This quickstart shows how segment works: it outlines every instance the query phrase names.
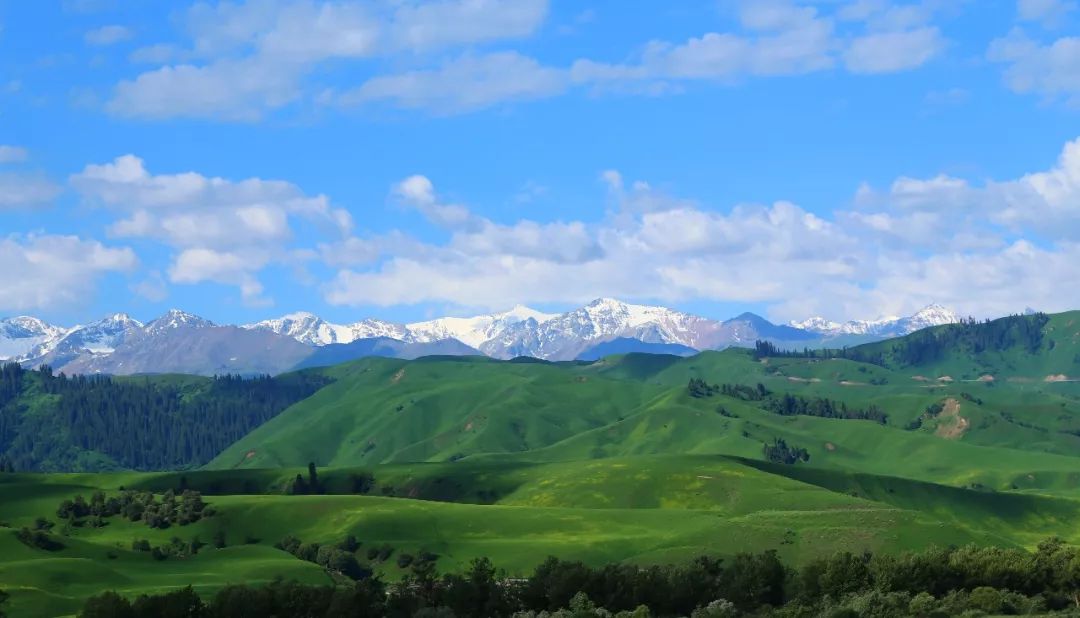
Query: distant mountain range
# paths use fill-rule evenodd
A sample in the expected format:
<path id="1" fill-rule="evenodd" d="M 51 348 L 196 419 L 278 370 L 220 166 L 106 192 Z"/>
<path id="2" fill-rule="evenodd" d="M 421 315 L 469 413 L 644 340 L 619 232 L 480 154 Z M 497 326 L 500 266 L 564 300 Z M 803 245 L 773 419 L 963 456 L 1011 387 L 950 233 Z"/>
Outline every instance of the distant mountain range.
<path id="1" fill-rule="evenodd" d="M 595 359 L 610 353 L 657 352 L 685 355 L 700 350 L 752 345 L 759 338 L 784 346 L 801 348 L 860 343 L 902 335 L 927 327 L 960 321 L 955 312 L 933 304 L 911 316 L 836 323 L 817 317 L 780 326 L 749 312 L 722 322 L 658 306 L 635 305 L 604 297 L 564 314 L 547 314 L 520 305 L 506 312 L 464 318 L 450 317 L 407 324 L 368 319 L 345 325 L 330 323 L 311 313 L 296 313 L 247 325 L 221 325 L 176 309 L 146 324 L 120 312 L 93 323 L 64 329 L 29 316 L 0 319 L 0 360 L 16 361 L 32 367 L 46 364 L 65 373 L 93 374 L 188 373 L 208 375 L 226 373 L 277 373 L 295 368 L 338 363 L 366 356 L 413 358 L 429 355 L 459 355 L 484 354 L 502 360 L 521 356 L 552 360 Z"/>

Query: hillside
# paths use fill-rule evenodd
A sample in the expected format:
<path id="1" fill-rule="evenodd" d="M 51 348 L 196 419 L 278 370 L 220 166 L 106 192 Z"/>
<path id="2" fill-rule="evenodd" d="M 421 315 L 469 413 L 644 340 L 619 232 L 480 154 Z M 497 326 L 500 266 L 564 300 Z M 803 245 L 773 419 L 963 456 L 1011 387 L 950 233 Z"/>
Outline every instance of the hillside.
<path id="1" fill-rule="evenodd" d="M 368 359 L 327 370 L 337 381 L 247 435 L 208 464 L 212 468 L 300 466 L 309 461 L 338 466 L 520 455 L 530 460 L 559 461 L 633 455 L 708 453 L 761 458 L 763 446 L 779 438 L 806 449 L 815 465 L 966 486 L 976 484 L 1002 489 L 1013 487 L 1077 489 L 1080 480 L 1067 481 L 1080 448 L 1080 388 L 1070 382 L 927 382 L 900 371 L 844 359 L 774 358 L 759 362 L 749 351 L 706 352 L 689 358 L 635 354 L 611 357 L 591 364 L 522 364 L 479 359 L 422 359 L 414 362 Z M 769 401 L 748 401 L 720 394 L 695 398 L 685 386 L 693 378 L 712 384 L 762 385 L 778 403 L 787 398 L 828 401 L 855 410 L 880 409 L 885 422 L 798 414 L 786 415 L 767 408 Z"/>
<path id="2" fill-rule="evenodd" d="M 281 576 L 315 584 L 332 581 L 323 570 L 272 547 L 286 535 L 330 545 L 354 534 L 360 561 L 392 582 L 410 572 L 397 557 L 434 553 L 439 571 L 461 570 L 476 556 L 488 556 L 511 576 L 523 576 L 550 554 L 595 565 L 617 562 L 652 564 L 685 561 L 704 553 L 722 557 L 740 551 L 774 550 L 797 565 L 838 550 L 895 552 L 951 543 L 1021 547 L 1054 533 L 1073 538 L 1080 504 L 1071 500 L 958 490 L 882 477 L 860 476 L 860 487 L 882 487 L 881 495 L 848 491 L 846 476 L 824 470 L 752 465 L 737 459 L 708 456 L 623 458 L 582 463 L 507 465 L 503 462 L 406 465 L 320 471 L 327 495 L 285 495 L 284 490 L 298 470 L 191 472 L 182 474 L 0 475 L 0 519 L 13 529 L 0 528 L 0 583 L 15 592 L 12 609 L 20 616 L 51 616 L 74 611 L 85 597 L 107 587 L 129 596 L 186 583 L 208 592 L 240 579 L 257 584 Z M 61 501 L 100 490 L 114 496 L 121 486 L 161 492 L 181 486 L 202 490 L 214 513 L 192 524 L 161 530 L 113 517 L 105 527 L 84 526 L 58 536 L 64 548 L 50 552 L 27 547 L 15 540 L 15 529 L 54 512 Z M 220 536 L 226 547 L 205 546 L 194 556 L 157 561 L 131 547 L 132 539 L 145 539 L 154 546 L 165 545 L 173 538 L 210 540 Z M 348 495 L 361 473 L 374 479 L 366 495 Z M 74 582 L 59 589 L 51 583 L 60 580 Z M 809 482 L 793 473 L 813 473 Z"/>

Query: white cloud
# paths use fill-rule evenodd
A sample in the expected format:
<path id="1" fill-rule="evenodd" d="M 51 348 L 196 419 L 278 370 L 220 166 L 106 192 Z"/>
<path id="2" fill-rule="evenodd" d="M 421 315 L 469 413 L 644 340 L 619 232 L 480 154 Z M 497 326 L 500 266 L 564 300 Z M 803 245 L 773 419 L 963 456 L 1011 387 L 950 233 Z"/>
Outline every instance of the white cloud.
<path id="1" fill-rule="evenodd" d="M 839 65 L 855 73 L 880 73 L 916 69 L 944 51 L 947 43 L 931 19 L 949 2 L 930 1 L 904 5 L 881 2 L 859 2 L 841 7 L 784 0 L 738 3 L 737 22 L 730 31 L 711 31 L 676 42 L 652 40 L 625 62 L 582 57 L 566 64 L 551 64 L 515 49 L 486 49 L 493 44 L 535 35 L 548 17 L 548 0 L 448 0 L 345 4 L 307 0 L 267 0 L 197 6 L 188 13 L 189 50 L 161 44 L 138 50 L 131 59 L 176 62 L 120 82 L 106 108 L 116 115 L 146 118 L 194 117 L 233 121 L 253 121 L 302 101 L 349 106 L 381 103 L 438 114 L 466 113 L 507 102 L 535 100 L 561 95 L 578 86 L 597 93 L 610 92 L 655 96 L 680 92 L 687 81 L 733 83 L 750 77 L 796 75 L 829 70 Z M 312 84 L 314 75 L 325 81 Z"/>
<path id="2" fill-rule="evenodd" d="M 1049 100 L 1062 100 L 1073 105 L 1080 105 L 1080 37 L 1062 37 L 1046 45 L 1030 38 L 1022 31 L 1017 29 L 1007 36 L 993 41 L 988 52 L 989 60 L 1006 64 L 1004 77 L 1007 86 L 1015 92 L 1038 94 Z"/>
<path id="3" fill-rule="evenodd" d="M 407 49 L 419 51 L 501 39 L 523 37 L 532 34 L 545 20 L 548 10 L 548 0 L 441 0 L 420 4 L 404 4 L 397 9 L 393 21 L 393 36 L 398 46 Z"/>
<path id="4" fill-rule="evenodd" d="M 84 39 L 88 44 L 98 46 L 106 46 L 115 44 L 130 39 L 133 35 L 132 31 L 123 25 L 107 25 L 90 31 L 85 34 Z"/>
<path id="5" fill-rule="evenodd" d="M 197 117 L 249 122 L 298 100 L 306 90 L 305 78 L 321 64 L 335 60 L 364 60 L 395 55 L 412 54 L 530 35 L 547 15 L 547 0 L 446 0 L 430 3 L 352 4 L 286 0 L 195 6 L 186 18 L 193 41 L 189 56 L 208 59 L 204 62 L 165 66 L 119 83 L 107 108 L 116 115 L 148 118 Z M 485 71 L 522 69 L 523 64 L 498 64 L 498 54 L 478 60 L 462 59 L 438 69 L 394 76 L 362 85 L 356 92 L 357 100 L 389 99 L 417 107 L 440 101 L 466 109 L 483 106 L 485 97 L 529 98 L 531 90 L 544 86 L 489 73 Z M 456 77 L 477 78 L 488 94 L 453 96 L 444 80 Z M 139 60 L 186 55 L 171 48 L 155 46 L 138 53 Z"/>
<path id="6" fill-rule="evenodd" d="M 113 97 L 106 106 L 109 112 L 122 116 L 156 119 L 175 117 L 207 117 L 238 121 L 254 121 L 260 119 L 266 111 L 279 108 L 296 100 L 300 94 L 297 78 L 300 69 L 288 63 L 273 63 L 252 59 L 240 60 L 225 60 L 202 66 L 188 64 L 163 67 L 140 75 L 133 80 L 123 81 L 117 85 Z"/>
<path id="7" fill-rule="evenodd" d="M 204 248 L 184 249 L 177 257 L 169 270 L 170 280 L 175 283 L 186 284 L 193 284 L 209 281 L 238 287 L 244 302 L 250 306 L 266 306 L 272 304 L 271 300 L 262 296 L 263 287 L 253 274 L 264 267 L 269 263 L 269 257 L 258 252 L 244 252 L 220 251 Z"/>
<path id="8" fill-rule="evenodd" d="M 74 236 L 30 235 L 0 238 L 0 261 L 4 266 L 0 271 L 0 310 L 11 311 L 47 310 L 86 302 L 91 295 L 98 278 L 106 273 L 131 271 L 138 262 L 131 249 L 109 247 L 94 241 L 84 240 Z"/>
<path id="9" fill-rule="evenodd" d="M 834 45 L 832 20 L 821 17 L 813 7 L 796 7 L 787 3 L 747 4 L 741 15 L 742 22 L 751 34 L 710 32 L 677 45 L 662 41 L 652 41 L 645 48 L 639 64 L 607 64 L 590 60 L 580 60 L 573 65 L 572 72 L 575 81 L 582 83 L 615 83 L 631 80 L 707 80 L 732 81 L 745 76 L 801 74 L 829 68 L 835 63 L 832 54 Z"/>
<path id="10" fill-rule="evenodd" d="M 238 286 L 247 302 L 264 303 L 256 276 L 269 262 L 289 262 L 296 226 L 303 225 L 320 237 L 343 238 L 351 231 L 353 223 L 348 211 L 333 207 L 325 195 L 308 196 L 298 187 L 288 182 L 255 178 L 238 181 L 206 176 L 193 172 L 154 175 L 147 170 L 142 160 L 133 155 L 124 155 L 107 164 L 89 165 L 69 179 L 71 184 L 89 203 L 101 205 L 122 215 L 108 229 L 113 236 L 151 238 L 178 250 L 173 266 L 169 271 L 170 279 L 177 284 L 211 281 Z"/>
<path id="11" fill-rule="evenodd" d="M 25 148 L 14 146 L 0 144 L 0 164 L 24 162 L 28 157 L 28 152 Z"/>
<path id="12" fill-rule="evenodd" d="M 340 96 L 339 104 L 354 105 L 373 102 L 388 101 L 405 108 L 423 108 L 437 114 L 458 113 L 488 107 L 502 102 L 550 97 L 566 90 L 569 81 L 566 72 L 543 66 L 535 60 L 513 52 L 497 52 L 480 56 L 468 54 L 450 61 L 435 69 L 412 71 L 400 74 L 374 77 L 355 89 Z"/>
<path id="13" fill-rule="evenodd" d="M 469 228 L 454 228 L 445 242 L 427 243 L 400 237 L 357 239 L 337 246 L 339 259 L 349 247 L 352 259 L 325 260 L 341 270 L 323 290 L 327 302 L 342 305 L 437 303 L 502 308 L 515 303 L 575 303 L 606 295 L 676 302 L 694 300 L 765 303 L 775 318 L 790 319 L 820 312 L 833 319 L 909 313 L 932 301 L 947 303 L 966 315 L 993 316 L 1031 306 L 1061 310 L 1080 303 L 1075 265 L 1080 256 L 1080 210 L 1080 139 L 1067 145 L 1053 168 L 1009 180 L 978 183 L 947 175 L 924 178 L 900 177 L 882 192 L 861 186 L 853 207 L 828 214 L 813 214 L 790 202 L 738 205 L 724 211 L 661 193 L 644 182 L 628 182 L 615 169 L 601 173 L 615 207 L 599 222 L 580 221 L 495 223 L 459 206 L 472 222 Z M 399 194 L 424 207 L 442 203 L 431 181 L 417 175 L 399 185 Z M 651 194 L 661 207 L 624 206 L 636 192 Z"/>
<path id="14" fill-rule="evenodd" d="M 924 27 L 912 30 L 870 33 L 855 39 L 844 53 L 845 64 L 850 72 L 864 74 L 887 73 L 909 70 L 923 65 L 941 52 L 944 47 L 944 40 L 937 27 Z"/>

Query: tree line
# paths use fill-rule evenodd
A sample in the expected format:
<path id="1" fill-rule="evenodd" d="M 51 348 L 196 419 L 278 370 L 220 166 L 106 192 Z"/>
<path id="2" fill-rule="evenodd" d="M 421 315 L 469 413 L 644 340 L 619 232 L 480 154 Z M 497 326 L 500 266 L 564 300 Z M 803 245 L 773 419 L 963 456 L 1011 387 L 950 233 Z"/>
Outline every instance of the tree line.
<path id="1" fill-rule="evenodd" d="M 774 551 L 737 554 L 727 559 L 702 557 L 681 565 L 641 566 L 618 563 L 594 568 L 579 562 L 547 558 L 527 578 L 509 579 L 486 558 L 475 559 L 463 573 L 438 576 L 430 566 L 411 570 L 401 581 L 388 585 L 375 576 L 337 586 L 307 586 L 278 580 L 267 586 L 232 585 L 205 599 L 189 588 L 159 595 L 143 595 L 131 601 L 109 591 L 88 600 L 79 615 L 85 618 L 136 618 L 179 615 L 194 618 L 295 617 L 352 616 L 399 618 L 412 617 L 608 617 L 689 616 L 696 618 L 739 616 L 801 617 L 806 616 L 938 616 L 1080 612 L 1080 551 L 1051 538 L 1030 553 L 1014 549 L 967 547 L 936 548 L 898 554 L 838 552 L 795 569 L 785 564 Z"/>
<path id="2" fill-rule="evenodd" d="M 755 403 L 764 410 L 781 416 L 793 416 L 797 415 L 839 419 L 870 420 L 883 424 L 887 424 L 888 416 L 877 404 L 871 404 L 864 408 L 850 407 L 844 402 L 818 397 L 810 398 L 786 393 L 782 395 L 775 394 L 759 383 L 754 386 L 734 384 L 711 385 L 699 378 L 690 378 L 687 388 L 689 393 L 694 398 L 706 398 L 718 394 L 748 402 Z"/>
<path id="3" fill-rule="evenodd" d="M 48 366 L 29 371 L 16 363 L 0 365 L 0 471 L 83 471 L 105 469 L 162 470 L 195 468 L 206 463 L 238 439 L 298 401 L 309 396 L 329 382 L 327 377 L 311 372 L 249 378 L 233 375 L 183 381 L 149 377 L 117 379 L 103 376 L 56 376 Z"/>

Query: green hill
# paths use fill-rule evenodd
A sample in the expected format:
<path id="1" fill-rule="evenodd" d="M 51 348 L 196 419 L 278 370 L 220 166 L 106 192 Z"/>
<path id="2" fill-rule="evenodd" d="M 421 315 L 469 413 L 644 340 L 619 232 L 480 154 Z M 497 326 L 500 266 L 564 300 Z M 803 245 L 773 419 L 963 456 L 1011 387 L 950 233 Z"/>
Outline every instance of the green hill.
<path id="1" fill-rule="evenodd" d="M 892 552 L 955 543 L 1023 547 L 1051 533 L 1077 539 L 1080 504 L 1068 499 L 985 493 L 862 475 L 857 479 L 862 495 L 851 495 L 851 476 L 827 470 L 760 464 L 716 456 L 607 458 L 590 462 L 509 465 L 500 461 L 397 465 L 319 471 L 328 491 L 350 490 L 349 478 L 365 472 L 376 480 L 369 495 L 286 495 L 281 492 L 298 470 L 211 471 L 159 474 L 121 473 L 86 475 L 0 475 L 0 519 L 11 529 L 0 528 L 0 586 L 13 594 L 15 615 L 47 616 L 74 611 L 85 597 L 107 587 L 128 595 L 189 585 L 206 592 L 236 581 L 260 582 L 281 576 L 314 583 L 331 581 L 322 570 L 271 546 L 287 535 L 322 543 L 335 543 L 352 534 L 360 541 L 360 561 L 392 581 L 408 571 L 397 564 L 399 554 L 437 553 L 440 571 L 456 571 L 476 556 L 487 556 L 514 576 L 527 573 L 549 554 L 597 565 L 625 561 L 643 564 L 685 561 L 699 555 L 775 549 L 795 564 L 839 550 Z M 122 487 L 163 491 L 181 486 L 228 493 L 204 497 L 216 513 L 193 524 L 160 530 L 112 516 L 100 529 L 87 524 L 55 537 L 66 546 L 54 552 L 28 547 L 15 539 L 15 530 L 42 516 L 52 519 L 60 501 L 102 490 L 112 496 Z M 205 546 L 195 556 L 158 561 L 131 548 L 134 538 L 165 546 L 172 539 L 209 541 L 221 533 L 228 547 Z M 371 549 L 389 551 L 387 558 L 368 558 Z M 878 487 L 887 498 L 872 493 L 868 487 Z"/>
<path id="2" fill-rule="evenodd" d="M 233 581 L 265 581 L 279 575 L 309 582 L 332 581 L 326 571 L 272 546 L 287 534 L 326 545 L 353 535 L 362 544 L 355 557 L 391 581 L 404 575 L 409 558 L 434 553 L 439 571 L 458 571 L 473 558 L 486 555 L 511 574 L 525 574 L 548 554 L 593 564 L 686 561 L 698 555 L 774 549 L 795 565 L 840 549 L 890 552 L 963 543 L 1029 548 L 1050 535 L 1080 542 L 1080 383 L 1070 380 L 1079 373 L 1080 312 L 939 327 L 890 341 L 831 351 L 730 350 L 683 357 L 629 353 L 586 362 L 497 361 L 482 357 L 374 358 L 252 382 L 173 376 L 78 382 L 34 372 L 4 383 L 0 432 L 40 469 L 108 469 L 96 474 L 0 474 L 0 587 L 12 593 L 16 616 L 72 613 L 85 596 L 109 587 L 130 595 L 190 584 L 207 592 Z M 114 498 L 123 489 L 161 493 L 186 489 L 201 491 L 214 513 L 192 524 L 159 529 L 116 516 L 67 528 L 55 517 L 61 501 L 102 491 Z M 131 546 L 137 538 L 165 547 L 173 541 L 207 543 L 196 555 L 157 560 Z M 18 541 L 21 527 L 35 527 L 40 516 L 53 521 L 57 552 Z M 105 416 L 90 414 L 96 401 L 139 402 L 138 395 L 156 406 L 113 406 Z M 113 436 L 106 431 L 113 416 L 135 421 Z M 123 459 L 143 452 L 150 437 L 153 459 Z M 316 482 L 307 480 L 309 461 L 319 466 Z M 138 472 L 117 470 L 143 467 L 175 471 Z M 193 440 L 204 446 L 196 452 L 183 448 Z M 223 550 L 208 544 L 223 536 Z"/>

